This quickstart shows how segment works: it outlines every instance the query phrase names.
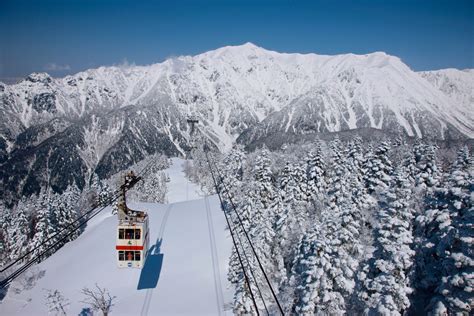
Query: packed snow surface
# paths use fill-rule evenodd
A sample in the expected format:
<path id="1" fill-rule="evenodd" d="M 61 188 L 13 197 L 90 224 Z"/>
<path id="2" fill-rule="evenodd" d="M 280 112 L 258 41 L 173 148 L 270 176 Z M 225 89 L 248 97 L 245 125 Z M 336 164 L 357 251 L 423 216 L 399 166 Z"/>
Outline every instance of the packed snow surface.
<path id="1" fill-rule="evenodd" d="M 197 194 L 198 187 L 188 182 L 182 172 L 183 160 L 174 159 L 173 164 L 167 171 L 170 177 L 169 204 L 139 203 L 130 203 L 132 208 L 146 210 L 150 217 L 150 253 L 143 269 L 119 269 L 116 265 L 116 252 L 115 248 L 117 217 L 111 214 L 111 209 L 107 208 L 91 220 L 82 236 L 66 245 L 52 256 L 32 268 L 12 284 L 5 299 L 0 303 L 0 315 L 48 315 L 45 296 L 47 290 L 58 290 L 70 303 L 67 312 L 72 315 L 78 315 L 90 306 L 81 302 L 85 299 L 80 290 L 85 287 L 92 288 L 97 284 L 108 289 L 111 295 L 116 296 L 111 315 L 231 315 L 230 304 L 233 292 L 227 280 L 228 259 L 231 251 L 231 240 L 225 222 L 225 218 L 220 208 L 217 196 L 201 197 Z"/>

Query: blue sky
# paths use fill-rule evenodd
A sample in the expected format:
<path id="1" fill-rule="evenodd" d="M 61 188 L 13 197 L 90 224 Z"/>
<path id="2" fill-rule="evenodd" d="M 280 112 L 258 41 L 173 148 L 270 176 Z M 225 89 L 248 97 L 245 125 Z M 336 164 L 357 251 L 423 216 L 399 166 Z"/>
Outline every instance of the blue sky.
<path id="1" fill-rule="evenodd" d="M 312 52 L 321 54 L 362 53 L 381 51 L 398 56 L 414 70 L 423 70 L 453 67 L 458 68 L 474 68 L 473 46 L 474 30 L 474 1 L 424 1 L 420 0 L 402 1 L 381 0 L 367 1 L 358 0 L 348 1 L 259 0 L 249 1 L 224 0 L 216 1 L 181 1 L 65 0 L 49 1 L 0 0 L 0 78 L 11 78 L 22 77 L 34 71 L 45 71 L 57 76 L 103 65 L 119 64 L 126 60 L 130 63 L 148 64 L 162 61 L 170 56 L 196 54 L 227 45 L 237 45 L 249 42 L 268 49 L 284 52 Z"/>

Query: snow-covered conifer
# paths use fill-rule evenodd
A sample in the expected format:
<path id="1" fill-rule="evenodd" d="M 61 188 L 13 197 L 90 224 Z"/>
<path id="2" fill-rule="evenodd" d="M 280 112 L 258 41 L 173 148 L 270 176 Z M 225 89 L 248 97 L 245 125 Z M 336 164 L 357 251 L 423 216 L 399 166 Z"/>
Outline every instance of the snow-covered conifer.
<path id="1" fill-rule="evenodd" d="M 331 150 L 331 159 L 328 177 L 329 181 L 325 208 L 322 210 L 320 220 L 314 223 L 313 233 L 309 232 L 303 238 L 293 266 L 291 282 L 299 279 L 300 283 L 296 286 L 294 312 L 304 314 L 344 314 L 355 286 L 354 278 L 359 264 L 359 258 L 361 254 L 360 235 L 363 224 L 363 217 L 359 208 L 354 204 L 351 195 L 353 183 L 360 183 L 355 175 L 348 172 L 340 141 L 337 139 L 330 144 Z"/>
<path id="2" fill-rule="evenodd" d="M 51 237 L 55 234 L 55 229 L 54 224 L 52 220 L 51 212 L 55 206 L 56 201 L 55 199 L 51 200 L 49 195 L 48 195 L 43 192 L 39 196 L 36 208 L 35 224 L 33 232 L 33 237 L 30 243 L 30 249 L 33 250 L 32 256 L 35 257 L 40 254 L 54 244 L 55 240 Z M 38 259 L 43 260 L 52 253 L 47 253 Z M 49 203 L 53 201 L 53 204 Z"/>
<path id="3" fill-rule="evenodd" d="M 362 176 L 362 169 L 364 160 L 362 159 L 364 158 L 362 146 L 362 140 L 360 137 L 356 136 L 349 142 L 347 148 L 346 152 L 348 169 L 352 172 L 355 172 L 357 175 Z"/>
<path id="4" fill-rule="evenodd" d="M 413 292 L 410 286 L 410 274 L 413 264 L 414 252 L 412 248 L 413 238 L 413 211 L 410 205 L 411 187 L 403 168 L 398 168 L 395 172 L 393 181 L 389 189 L 382 194 L 377 214 L 377 223 L 375 229 L 375 251 L 372 258 L 370 259 L 360 277 L 363 283 L 362 289 L 359 294 L 367 314 L 394 315 L 402 315 L 407 311 L 410 305 L 409 295 Z"/>
<path id="5" fill-rule="evenodd" d="M 317 142 L 314 149 L 309 152 L 306 160 L 306 164 L 308 187 L 309 192 L 312 196 L 316 195 L 321 194 L 325 192 L 326 186 L 325 171 L 326 167 L 322 153 L 321 142 Z"/>
<path id="6" fill-rule="evenodd" d="M 113 197 L 112 191 L 110 187 L 106 181 L 102 180 L 99 183 L 98 200 L 98 204 L 101 206 L 105 206 L 109 205 Z"/>
<path id="7" fill-rule="evenodd" d="M 51 214 L 55 232 L 63 232 L 55 239 L 59 239 L 66 235 L 70 236 L 60 244 L 61 245 L 78 237 L 80 233 L 80 229 L 74 230 L 75 228 L 79 227 L 79 223 L 75 223 L 78 216 L 76 208 L 80 197 L 80 193 L 76 186 L 71 186 L 61 195 L 56 194 L 52 197 Z"/>
<path id="8" fill-rule="evenodd" d="M 26 213 L 28 203 L 26 199 L 22 199 L 18 204 L 16 210 L 15 215 L 12 219 L 10 227 L 8 229 L 8 237 L 9 259 L 12 261 L 18 258 L 28 250 L 29 234 L 29 222 Z"/>
<path id="9" fill-rule="evenodd" d="M 8 258 L 10 253 L 8 232 L 11 225 L 11 210 L 3 205 L 3 203 L 0 203 L 0 266 L 2 266 Z"/>
<path id="10" fill-rule="evenodd" d="M 451 170 L 444 184 L 436 188 L 432 194 L 428 210 L 425 216 L 420 216 L 420 221 L 425 231 L 426 240 L 423 246 L 424 254 L 431 256 L 425 258 L 426 267 L 430 269 L 427 273 L 438 272 L 433 276 L 425 275 L 424 281 L 432 286 L 434 292 L 428 307 L 434 314 L 439 315 L 446 312 L 450 314 L 468 314 L 472 313 L 474 302 L 472 291 L 474 287 L 474 254 L 473 250 L 474 222 L 474 198 L 473 194 L 474 188 L 474 163 L 466 146 L 459 152 L 458 157 Z"/>
<path id="11" fill-rule="evenodd" d="M 220 167 L 222 178 L 223 183 L 220 182 L 220 191 L 230 195 L 234 203 L 239 204 L 242 196 L 239 192 L 241 191 L 244 169 L 245 160 L 246 160 L 245 154 L 242 146 L 236 144 L 231 150 L 224 158 L 221 162 Z"/>
<path id="12" fill-rule="evenodd" d="M 425 188 L 430 188 L 436 186 L 440 180 L 441 176 L 441 172 L 437 165 L 437 160 L 436 153 L 437 147 L 433 144 L 428 144 L 417 141 L 414 146 L 413 151 L 414 156 L 415 160 L 415 172 L 414 176 L 417 186 L 421 186 Z"/>
<path id="13" fill-rule="evenodd" d="M 391 174 L 393 170 L 392 165 L 389 159 L 387 154 L 389 149 L 389 144 L 386 142 L 382 142 L 373 152 L 368 154 L 364 163 L 364 178 L 368 192 L 371 193 L 378 191 L 386 190 L 391 180 Z"/>

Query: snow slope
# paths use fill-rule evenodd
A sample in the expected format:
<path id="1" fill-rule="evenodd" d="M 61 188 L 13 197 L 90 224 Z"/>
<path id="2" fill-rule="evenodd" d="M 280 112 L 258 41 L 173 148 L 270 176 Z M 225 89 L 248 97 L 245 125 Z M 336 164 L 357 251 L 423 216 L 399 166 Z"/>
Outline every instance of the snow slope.
<path id="1" fill-rule="evenodd" d="M 182 165 L 186 162 L 181 159 L 177 158 L 172 158 L 172 166 L 165 172 L 169 177 L 171 181 L 169 182 L 167 187 L 168 189 L 167 197 L 168 203 L 174 203 L 185 200 L 189 200 L 202 199 L 202 195 L 198 195 L 201 191 L 198 185 L 190 182 L 187 179 L 183 178 Z"/>
<path id="2" fill-rule="evenodd" d="M 173 165 L 168 171 L 171 179 L 170 186 L 170 199 L 174 203 L 165 205 L 148 203 L 131 204 L 134 208 L 147 210 L 150 217 L 151 245 L 155 244 L 143 269 L 120 269 L 116 267 L 115 242 L 116 216 L 111 216 L 109 207 L 91 221 L 83 234 L 76 240 L 66 245 L 51 257 L 33 268 L 18 280 L 13 283 L 7 295 L 0 305 L 0 315 L 48 315 L 45 297 L 46 289 L 59 290 L 70 302 L 68 314 L 78 315 L 87 306 L 79 301 L 85 299 L 80 292 L 83 287 L 93 287 L 95 283 L 107 288 L 111 294 L 117 296 L 111 315 L 218 315 L 231 314 L 230 309 L 224 312 L 224 305 L 230 302 L 233 294 L 226 277 L 231 247 L 231 241 L 226 229 L 225 220 L 216 196 L 201 198 L 197 195 L 197 187 L 192 184 L 187 185 L 181 169 L 182 159 L 173 159 Z M 187 197 L 193 201 L 186 201 L 186 187 L 191 193 Z"/>

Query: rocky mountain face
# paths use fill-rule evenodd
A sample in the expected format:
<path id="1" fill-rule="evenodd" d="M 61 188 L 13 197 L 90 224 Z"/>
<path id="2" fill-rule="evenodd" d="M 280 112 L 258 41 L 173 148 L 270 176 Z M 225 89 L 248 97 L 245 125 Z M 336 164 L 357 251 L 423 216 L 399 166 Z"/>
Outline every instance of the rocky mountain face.
<path id="1" fill-rule="evenodd" d="M 472 114 L 474 102 L 474 69 L 459 70 L 455 69 L 443 69 L 445 70 L 418 72 L 422 77 L 426 79 L 436 88 L 440 90 L 454 101 L 459 110 L 466 116 L 472 118 Z"/>
<path id="2" fill-rule="evenodd" d="M 402 132 L 410 136 L 447 139 L 474 138 L 473 92 L 474 72 L 453 69 L 419 73 L 411 71 L 399 58 L 383 54 L 324 56 L 312 54 L 283 54 L 263 49 L 249 43 L 241 46 L 225 47 L 199 55 L 174 58 L 161 63 L 148 66 L 126 66 L 92 69 L 62 78 L 52 78 L 44 73 L 35 73 L 14 85 L 0 84 L 0 189 L 5 201 L 10 202 L 22 195 L 38 192 L 42 187 L 49 186 L 59 193 L 74 182 L 81 189 L 93 171 L 101 177 L 106 177 L 140 160 L 147 155 L 160 152 L 173 156 L 184 154 L 189 146 L 189 127 L 185 120 L 191 114 L 200 120 L 200 133 L 222 151 L 229 148 L 236 139 L 243 144 L 259 143 L 275 134 L 284 137 L 358 129 L 374 128 L 395 133 Z"/>
<path id="3" fill-rule="evenodd" d="M 474 72 L 454 70 L 416 73 L 411 70 L 397 58 L 383 53 L 376 53 L 362 56 L 343 55 L 334 57 L 333 65 L 325 65 L 324 68 L 333 69 L 327 72 L 323 80 L 309 91 L 294 99 L 281 109 L 270 114 L 261 122 L 243 132 L 238 138 L 239 142 L 246 144 L 269 138 L 276 134 L 299 135 L 332 132 L 365 128 L 374 128 L 394 132 L 402 132 L 409 136 L 439 139 L 452 139 L 473 138 L 474 114 L 474 102 L 473 98 L 474 84 Z"/>

